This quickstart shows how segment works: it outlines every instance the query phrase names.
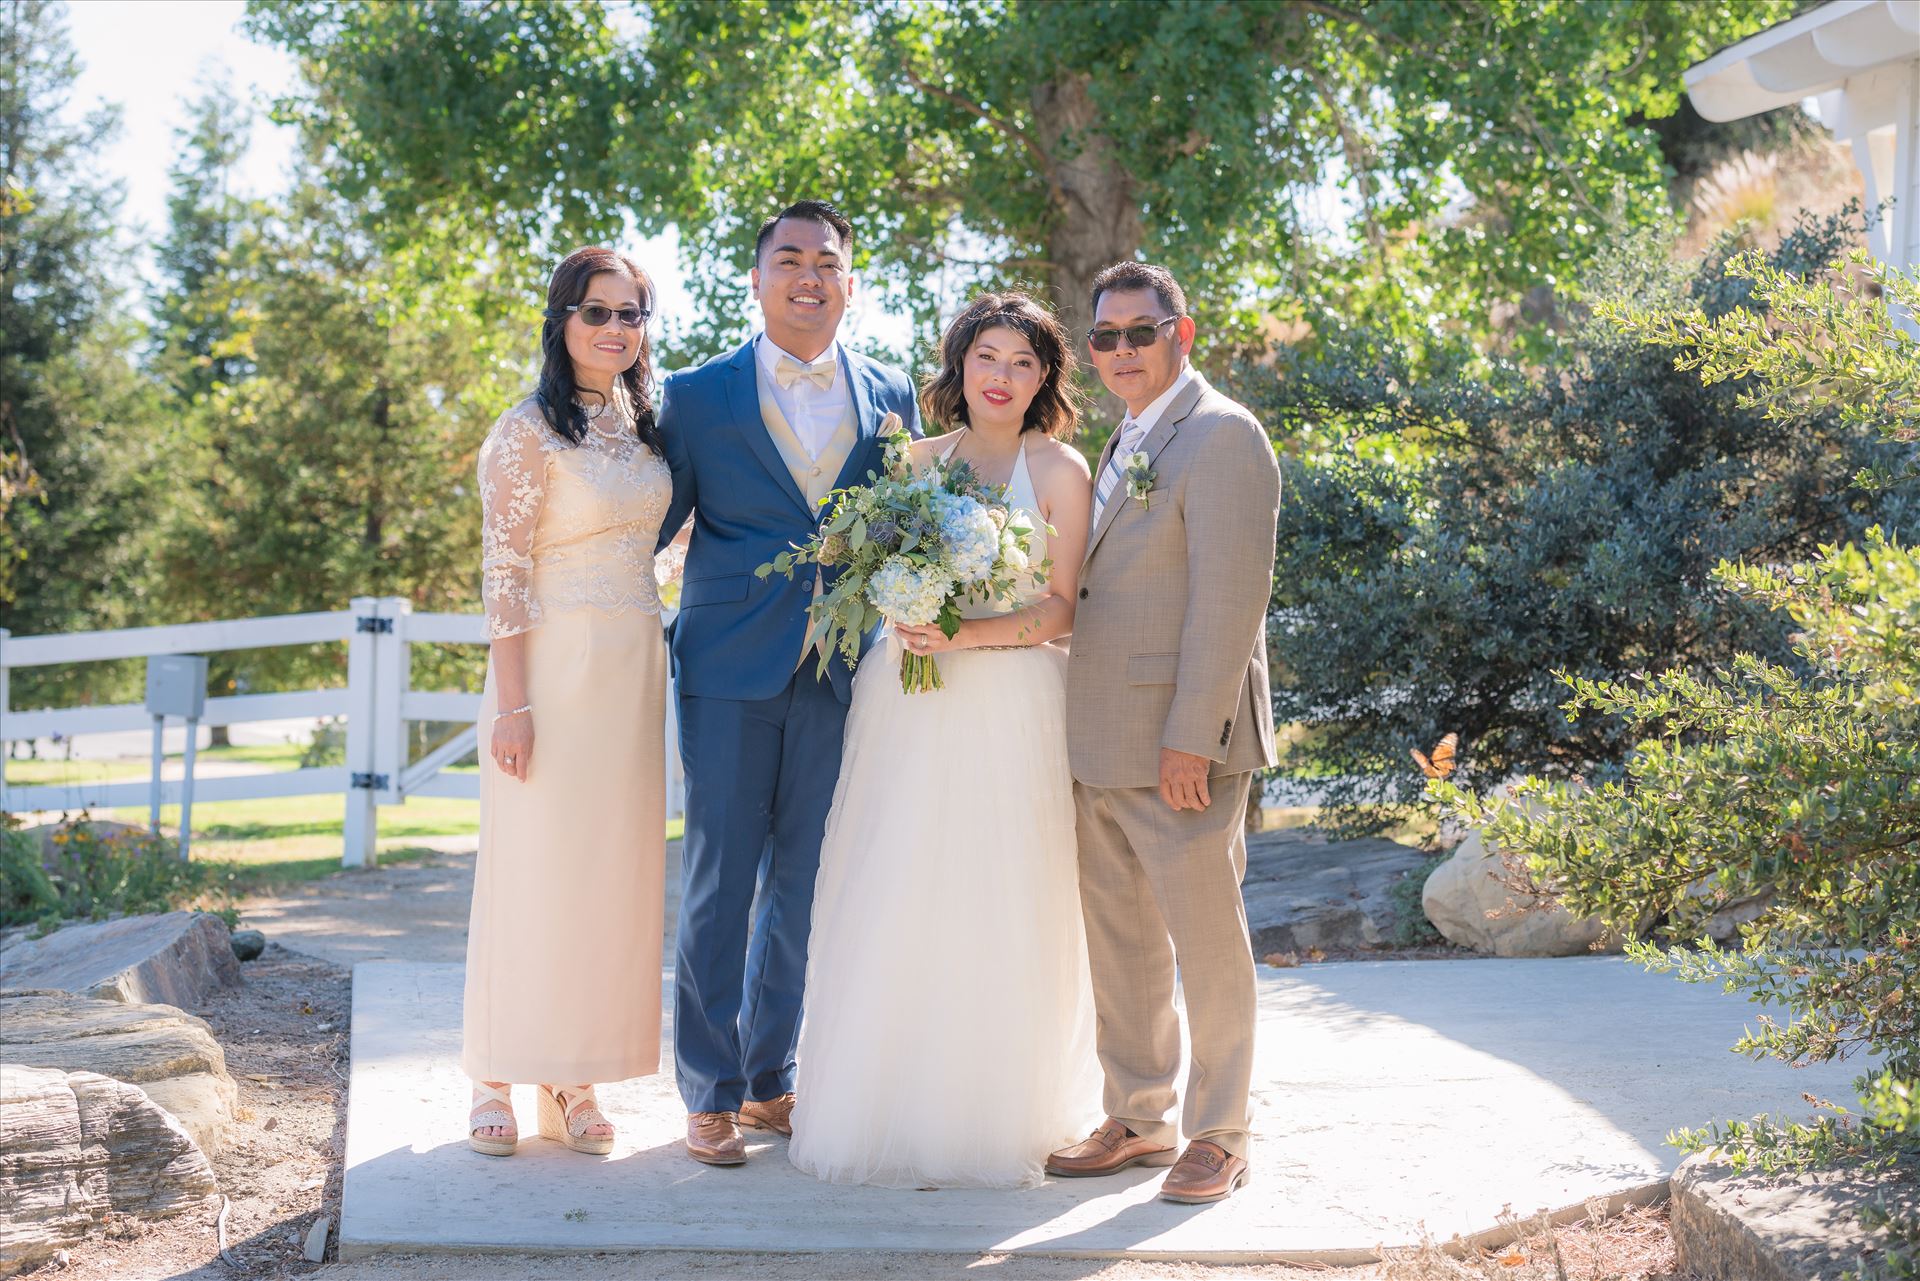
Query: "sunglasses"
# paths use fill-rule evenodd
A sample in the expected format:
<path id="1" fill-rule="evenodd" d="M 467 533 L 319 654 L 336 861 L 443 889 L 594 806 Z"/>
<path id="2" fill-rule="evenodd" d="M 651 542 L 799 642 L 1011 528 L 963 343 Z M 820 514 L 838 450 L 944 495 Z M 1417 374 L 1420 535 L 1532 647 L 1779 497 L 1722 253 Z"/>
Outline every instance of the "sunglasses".
<path id="1" fill-rule="evenodd" d="M 623 307 L 616 310 L 600 304 L 578 304 L 565 307 L 563 311 L 577 314 L 580 319 L 591 327 L 603 326 L 612 318 L 617 318 L 624 327 L 631 329 L 640 328 L 650 316 L 650 311 L 632 307 Z"/>
<path id="2" fill-rule="evenodd" d="M 1104 353 L 1114 351 L 1123 338 L 1129 348 L 1141 348 L 1151 346 L 1158 340 L 1159 332 L 1163 327 L 1176 324 L 1179 317 L 1170 317 L 1160 321 L 1123 328 L 1094 328 L 1089 331 L 1088 338 L 1091 348 Z"/>

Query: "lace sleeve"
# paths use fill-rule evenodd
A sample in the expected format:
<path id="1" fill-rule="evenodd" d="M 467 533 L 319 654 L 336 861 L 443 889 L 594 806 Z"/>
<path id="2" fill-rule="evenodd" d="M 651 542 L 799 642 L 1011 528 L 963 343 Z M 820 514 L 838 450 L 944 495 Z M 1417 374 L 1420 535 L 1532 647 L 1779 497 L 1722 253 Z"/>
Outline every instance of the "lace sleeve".
<path id="1" fill-rule="evenodd" d="M 658 552 L 654 559 L 654 571 L 658 585 L 663 588 L 678 582 L 683 575 L 692 526 L 692 521 L 690 516 L 671 541 Z"/>
<path id="2" fill-rule="evenodd" d="M 506 411 L 496 423 L 479 451 L 478 482 L 482 508 L 482 591 L 489 640 L 526 632 L 543 621 L 531 587 L 532 545 L 545 495 L 546 459 L 542 446 L 547 427 L 534 406 L 522 405 Z"/>

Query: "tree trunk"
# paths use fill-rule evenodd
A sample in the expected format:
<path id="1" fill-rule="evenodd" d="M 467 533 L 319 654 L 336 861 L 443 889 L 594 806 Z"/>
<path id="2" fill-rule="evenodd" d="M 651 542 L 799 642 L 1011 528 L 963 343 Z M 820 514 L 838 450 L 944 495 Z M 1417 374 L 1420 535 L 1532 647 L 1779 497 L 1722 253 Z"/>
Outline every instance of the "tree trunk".
<path id="1" fill-rule="evenodd" d="M 1073 73 L 1039 85 L 1031 92 L 1035 142 L 1051 161 L 1049 178 L 1054 190 L 1054 216 L 1046 238 L 1052 301 L 1078 352 L 1084 357 L 1084 336 L 1092 320 L 1090 284 L 1099 271 L 1116 262 L 1138 258 L 1143 235 L 1131 176 L 1111 138 L 1101 130 L 1087 75 Z M 1105 395 L 1100 406 L 1115 418 L 1119 415 L 1119 401 Z"/>
<path id="2" fill-rule="evenodd" d="M 389 458 L 388 444 L 391 433 L 391 397 L 383 381 L 377 383 L 373 417 L 377 445 L 370 474 L 370 488 L 364 518 L 363 545 L 373 557 L 378 558 L 384 535 L 384 516 L 383 467 Z"/>

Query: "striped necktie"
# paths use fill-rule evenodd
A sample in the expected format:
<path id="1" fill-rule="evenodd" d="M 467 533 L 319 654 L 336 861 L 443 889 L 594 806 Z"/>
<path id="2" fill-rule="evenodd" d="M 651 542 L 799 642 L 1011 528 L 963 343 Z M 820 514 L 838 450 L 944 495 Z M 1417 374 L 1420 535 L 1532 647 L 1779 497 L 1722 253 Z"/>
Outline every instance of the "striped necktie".
<path id="1" fill-rule="evenodd" d="M 1118 441 L 1100 478 L 1095 495 L 1094 522 L 1098 522 L 1127 465 L 1126 459 L 1136 451 L 1146 433 L 1144 425 L 1129 418 L 1121 425 Z"/>

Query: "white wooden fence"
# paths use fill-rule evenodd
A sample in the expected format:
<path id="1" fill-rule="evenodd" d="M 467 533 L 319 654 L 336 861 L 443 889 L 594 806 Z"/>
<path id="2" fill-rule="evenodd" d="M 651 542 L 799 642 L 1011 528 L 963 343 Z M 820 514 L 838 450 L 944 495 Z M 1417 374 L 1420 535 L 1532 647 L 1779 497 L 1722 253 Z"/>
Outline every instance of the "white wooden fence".
<path id="1" fill-rule="evenodd" d="M 410 644 L 486 644 L 481 615 L 413 612 L 405 598 L 353 599 L 346 611 L 16 638 L 0 628 L 0 742 L 150 729 L 152 720 L 141 704 L 16 711 L 10 707 L 9 676 L 13 669 L 94 661 L 332 642 L 347 644 L 347 685 L 343 688 L 208 698 L 202 724 L 213 726 L 306 717 L 345 717 L 346 765 L 195 780 L 196 802 L 340 793 L 345 805 L 343 865 L 358 866 L 374 861 L 378 806 L 404 803 L 409 796 L 479 797 L 479 775 L 445 771 L 476 748 L 480 694 L 410 689 Z M 151 779 L 11 787 L 0 777 L 0 812 L 75 811 L 147 804 Z M 470 726 L 414 762 L 408 759 L 407 721 L 467 722 Z M 668 818 L 680 816 L 684 786 L 679 764 L 673 697 L 667 699 Z M 162 803 L 179 804 L 182 782 L 163 782 Z"/>

